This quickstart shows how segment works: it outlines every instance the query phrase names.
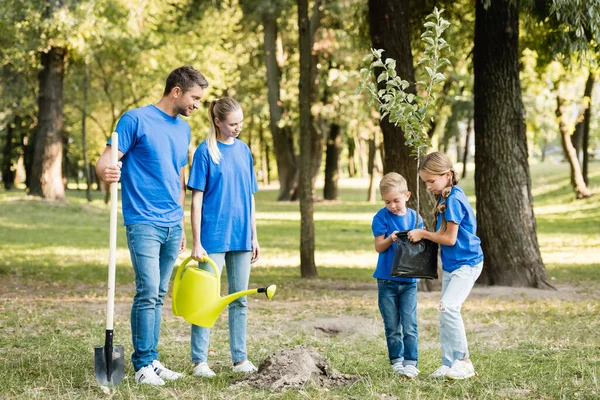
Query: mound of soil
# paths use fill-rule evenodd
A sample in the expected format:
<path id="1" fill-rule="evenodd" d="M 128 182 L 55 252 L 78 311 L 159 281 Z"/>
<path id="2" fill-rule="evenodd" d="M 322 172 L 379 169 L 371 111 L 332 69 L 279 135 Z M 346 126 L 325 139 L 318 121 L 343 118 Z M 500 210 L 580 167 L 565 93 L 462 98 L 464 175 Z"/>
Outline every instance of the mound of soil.
<path id="1" fill-rule="evenodd" d="M 317 385 L 321 387 L 332 387 L 348 385 L 358 380 L 358 376 L 343 374 L 330 367 L 327 359 L 317 353 L 314 348 L 305 346 L 298 346 L 270 355 L 260 364 L 258 372 L 247 377 L 240 383 L 259 388 L 277 390 L 292 388 L 299 389 L 309 385 Z"/>

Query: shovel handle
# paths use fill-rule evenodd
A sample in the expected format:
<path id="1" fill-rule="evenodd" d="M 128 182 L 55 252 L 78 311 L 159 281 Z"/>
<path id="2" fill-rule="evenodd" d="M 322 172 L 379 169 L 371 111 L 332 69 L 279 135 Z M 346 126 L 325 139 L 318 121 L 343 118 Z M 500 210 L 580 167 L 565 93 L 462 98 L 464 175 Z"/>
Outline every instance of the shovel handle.
<path id="1" fill-rule="evenodd" d="M 110 184 L 111 199 L 110 200 L 110 230 L 109 253 L 108 278 L 107 309 L 107 318 L 106 329 L 112 331 L 114 323 L 114 306 L 115 286 L 116 264 L 116 250 L 117 228 L 117 213 L 118 191 L 118 182 Z M 118 133 L 113 131 L 111 145 L 111 164 L 114 165 L 118 163 Z"/>

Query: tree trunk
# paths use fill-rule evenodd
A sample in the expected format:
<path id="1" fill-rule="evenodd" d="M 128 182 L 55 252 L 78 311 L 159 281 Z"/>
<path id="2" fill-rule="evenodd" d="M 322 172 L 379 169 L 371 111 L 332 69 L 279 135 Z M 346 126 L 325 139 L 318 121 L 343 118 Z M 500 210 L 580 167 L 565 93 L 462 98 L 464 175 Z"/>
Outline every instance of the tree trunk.
<path id="1" fill-rule="evenodd" d="M 259 125 L 259 137 L 261 153 L 261 161 L 262 181 L 264 185 L 269 185 L 270 181 L 268 160 L 269 148 L 264 138 L 264 132 L 263 125 L 262 121 Z"/>
<path id="2" fill-rule="evenodd" d="M 298 0 L 298 16 L 299 38 L 300 66 L 299 94 L 300 128 L 300 172 L 299 187 L 301 222 L 300 254 L 301 262 L 301 277 L 306 278 L 317 277 L 317 270 L 314 257 L 315 243 L 315 236 L 313 214 L 313 204 L 311 162 L 311 147 L 312 143 L 311 132 L 311 109 L 312 87 L 311 46 L 310 24 L 308 14 L 308 0 Z"/>
<path id="3" fill-rule="evenodd" d="M 12 189 L 14 184 L 15 174 L 13 170 L 13 160 L 12 156 L 13 150 L 13 138 L 14 128 L 12 123 L 7 123 L 7 131 L 5 139 L 5 144 L 3 149 L 2 168 L 2 178 L 3 184 L 5 189 L 8 190 Z"/>
<path id="4" fill-rule="evenodd" d="M 87 151 L 86 124 L 87 114 L 88 94 L 89 82 L 88 69 L 88 65 L 86 61 L 84 73 L 83 91 L 82 118 L 82 146 L 84 165 L 84 169 L 86 181 L 86 197 L 89 203 L 92 201 L 91 190 L 91 176 Z"/>
<path id="5" fill-rule="evenodd" d="M 570 132 L 568 127 L 564 120 L 564 116 L 565 112 L 564 107 L 564 99 L 557 93 L 557 105 L 556 114 L 559 120 L 559 129 L 561 136 L 561 141 L 565 157 L 569 162 L 571 169 L 571 182 L 578 200 L 579 199 L 590 197 L 592 193 L 587 186 L 583 178 L 579 161 L 577 157 L 577 152 L 572 142 Z"/>
<path id="6" fill-rule="evenodd" d="M 406 91 L 415 94 L 415 78 L 409 26 L 409 0 L 369 0 L 369 17 L 372 46 L 376 49 L 385 49 L 384 58 L 392 58 L 396 60 L 397 72 L 401 78 L 410 82 L 410 86 Z M 434 208 L 435 201 L 432 195 L 426 191 L 426 185 L 417 177 L 417 160 L 410 155 L 412 149 L 406 145 L 403 131 L 389 122 L 387 118 L 380 121 L 380 125 L 383 132 L 384 162 L 384 173 L 395 171 L 401 174 L 407 181 L 408 187 L 412 189 L 413 195 L 408 202 L 408 206 L 419 211 L 424 219 L 426 225 L 430 230 L 435 227 L 434 222 L 434 215 L 430 211 Z M 378 86 L 380 90 L 385 87 L 385 82 L 380 82 Z M 417 196 L 416 190 L 419 190 L 421 196 Z M 417 197 L 421 199 L 417 207 Z"/>
<path id="7" fill-rule="evenodd" d="M 356 175 L 355 154 L 356 146 L 354 137 L 348 137 L 347 141 L 348 151 L 348 171 L 349 177 L 355 177 Z"/>
<path id="8" fill-rule="evenodd" d="M 369 181 L 368 194 L 367 201 L 371 203 L 375 203 L 377 194 L 377 188 L 375 185 L 375 177 L 376 169 L 375 164 L 376 154 L 377 148 L 375 139 L 370 139 L 367 141 L 368 145 L 368 167 Z"/>
<path id="9" fill-rule="evenodd" d="M 547 280 L 545 267 L 540 254 L 536 231 L 536 223 L 533 210 L 527 146 L 526 129 L 519 77 L 519 0 L 493 0 L 488 9 L 484 8 L 485 0 L 476 0 L 475 44 L 474 48 L 475 142 L 475 181 L 478 231 L 485 259 L 484 270 L 479 282 L 491 285 L 524 286 L 546 289 L 553 288 Z"/>
<path id="10" fill-rule="evenodd" d="M 273 140 L 274 151 L 277 167 L 280 186 L 278 200 L 290 200 L 297 187 L 297 170 L 292 132 L 288 127 L 280 127 L 279 124 L 282 118 L 284 110 L 281 105 L 280 90 L 281 71 L 277 61 L 277 52 L 276 45 L 278 32 L 277 21 L 277 16 L 269 13 L 263 13 L 263 19 L 265 60 L 267 75 L 267 80 L 268 98 L 270 113 L 270 121 L 269 125 Z"/>
<path id="11" fill-rule="evenodd" d="M 339 165 L 339 160 L 342 148 L 342 140 L 340 132 L 341 126 L 338 124 L 332 122 L 329 133 L 329 139 L 327 143 L 325 167 L 324 200 L 338 200 L 338 195 Z"/>
<path id="12" fill-rule="evenodd" d="M 30 194 L 52 200 L 64 199 L 64 187 L 62 179 L 62 133 L 63 123 L 63 83 L 66 49 L 55 47 L 51 47 L 49 51 L 41 54 L 42 69 L 39 75 L 39 82 L 40 86 L 39 97 L 38 125 L 34 143 L 34 154 L 32 166 L 32 176 L 30 182 Z"/>
<path id="13" fill-rule="evenodd" d="M 577 123 L 576 128 L 576 132 L 581 131 L 580 143 L 580 147 L 575 146 L 577 150 L 578 158 L 582 165 L 582 170 L 583 180 L 587 187 L 589 183 L 588 172 L 589 152 L 588 154 L 590 124 L 592 101 L 593 88 L 595 80 L 595 76 L 593 72 L 590 71 L 586 83 L 584 94 L 585 99 L 584 104 L 585 110 L 583 114 L 583 120 Z M 580 153 L 582 157 L 578 157 Z"/>
<path id="14" fill-rule="evenodd" d="M 463 165 L 463 169 L 461 179 L 462 179 L 466 178 L 467 174 L 467 173 L 468 151 L 470 143 L 470 139 L 472 128 L 473 122 L 473 118 L 470 117 L 468 123 L 465 140 L 465 144 L 463 153 L 463 157 L 462 161 Z"/>

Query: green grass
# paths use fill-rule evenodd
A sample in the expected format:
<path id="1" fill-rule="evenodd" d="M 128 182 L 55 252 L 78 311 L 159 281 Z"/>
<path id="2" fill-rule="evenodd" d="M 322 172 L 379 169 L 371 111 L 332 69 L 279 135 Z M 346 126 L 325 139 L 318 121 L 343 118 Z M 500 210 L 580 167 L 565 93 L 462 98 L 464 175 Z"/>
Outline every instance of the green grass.
<path id="1" fill-rule="evenodd" d="M 367 203 L 365 180 L 345 180 L 340 191 L 341 201 L 315 203 L 316 253 L 319 279 L 302 280 L 299 273 L 299 203 L 276 203 L 276 189 L 266 187 L 257 194 L 258 229 L 262 252 L 261 259 L 252 272 L 251 287 L 276 282 L 279 291 L 271 303 L 257 296 L 249 297 L 248 348 L 250 359 L 257 364 L 270 354 L 300 344 L 311 345 L 330 360 L 332 368 L 361 377 L 357 383 L 343 388 L 308 387 L 300 391 L 276 392 L 237 386 L 238 376 L 231 374 L 226 312 L 218 320 L 213 331 L 209 361 L 219 376 L 212 381 L 189 377 L 161 388 L 134 385 L 132 366 L 126 362 L 127 379 L 106 395 L 97 384 L 93 370 L 93 346 L 103 344 L 104 334 L 108 232 L 108 209 L 101 194 L 94 191 L 94 201 L 88 205 L 84 192 L 68 191 L 68 203 L 52 203 L 29 198 L 20 191 L 0 192 L 0 399 L 204 399 L 298 399 L 501 399 L 590 399 L 600 397 L 600 319 L 600 204 L 597 197 L 575 201 L 566 165 L 532 165 L 532 179 L 539 242 L 549 278 L 558 290 L 545 292 L 521 288 L 477 287 L 463 307 L 472 356 L 479 376 L 464 382 L 437 382 L 425 377 L 439 366 L 438 313 L 439 292 L 419 293 L 420 365 L 422 375 L 410 382 L 392 375 L 387 359 L 385 341 L 372 272 L 376 259 L 370 229 L 371 217 L 383 205 Z M 134 286 L 124 231 L 119 226 L 115 340 L 131 353 L 129 313 Z M 171 314 L 169 298 L 165 308 L 160 347 L 162 361 L 173 369 L 191 373 L 188 324 Z M 600 164 L 591 164 L 591 188 L 597 191 L 600 186 Z M 473 200 L 472 169 L 461 185 Z M 330 335 L 315 327 L 341 326 L 340 334 Z"/>

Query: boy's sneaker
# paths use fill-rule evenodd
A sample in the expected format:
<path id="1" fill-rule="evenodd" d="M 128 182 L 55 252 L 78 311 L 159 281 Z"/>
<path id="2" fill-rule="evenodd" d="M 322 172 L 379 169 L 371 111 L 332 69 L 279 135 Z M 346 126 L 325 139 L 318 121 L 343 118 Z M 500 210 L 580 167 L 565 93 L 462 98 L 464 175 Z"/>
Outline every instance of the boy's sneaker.
<path id="1" fill-rule="evenodd" d="M 456 360 L 453 365 L 448 371 L 445 375 L 445 378 L 457 380 L 461 380 L 466 379 L 472 377 L 476 374 L 473 365 L 470 361 Z"/>
<path id="2" fill-rule="evenodd" d="M 161 378 L 164 380 L 175 380 L 179 379 L 183 377 L 183 374 L 173 371 L 163 366 L 161 362 L 157 360 L 153 360 L 152 367 L 154 368 L 154 372 Z"/>
<path id="3" fill-rule="evenodd" d="M 234 372 L 247 373 L 245 374 L 257 372 L 258 370 L 249 360 L 245 360 L 245 361 L 238 365 L 234 365 L 231 370 Z"/>
<path id="4" fill-rule="evenodd" d="M 429 376 L 430 378 L 439 379 L 444 379 L 444 378 L 446 374 L 450 369 L 450 367 L 446 365 L 443 365 L 438 368 L 431 374 Z"/>
<path id="5" fill-rule="evenodd" d="M 412 379 L 416 377 L 420 372 L 415 366 L 411 365 L 405 365 L 403 369 L 402 375 L 410 379 Z"/>
<path id="6" fill-rule="evenodd" d="M 204 377 L 208 378 L 215 377 L 216 375 L 214 371 L 210 368 L 206 362 L 201 362 L 196 365 L 193 370 L 193 375 L 199 377 Z"/>
<path id="7" fill-rule="evenodd" d="M 402 364 L 402 362 L 397 362 L 399 363 L 392 364 L 392 369 L 394 373 L 400 374 L 404 374 L 404 367 Z"/>
<path id="8" fill-rule="evenodd" d="M 152 365 L 148 365 L 138 370 L 135 374 L 135 382 L 140 383 L 148 384 L 156 386 L 161 386 L 165 385 L 165 381 L 156 374 Z"/>

